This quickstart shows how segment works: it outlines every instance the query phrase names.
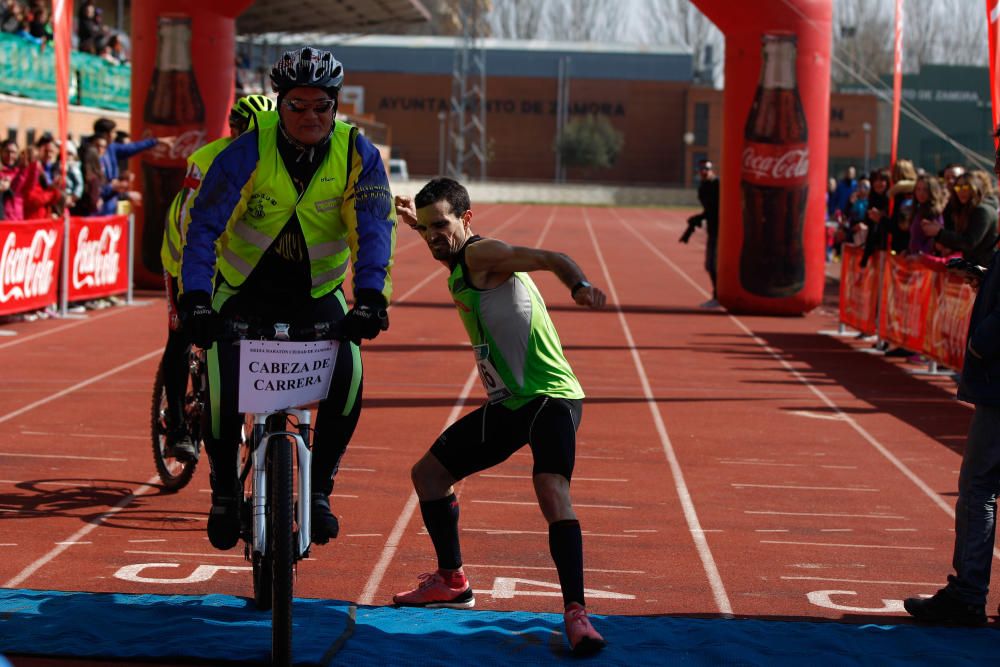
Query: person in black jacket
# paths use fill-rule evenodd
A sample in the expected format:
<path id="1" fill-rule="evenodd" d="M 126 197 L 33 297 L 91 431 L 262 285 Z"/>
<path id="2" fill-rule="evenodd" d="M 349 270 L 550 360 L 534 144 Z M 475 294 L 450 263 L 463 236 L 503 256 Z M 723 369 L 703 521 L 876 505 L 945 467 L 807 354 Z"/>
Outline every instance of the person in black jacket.
<path id="1" fill-rule="evenodd" d="M 688 227 L 679 241 L 686 244 L 694 231 L 704 222 L 707 236 L 706 240 L 705 269 L 709 274 L 712 284 L 712 299 L 699 305 L 704 308 L 716 308 L 720 305 L 717 299 L 716 283 L 717 279 L 716 262 L 719 219 L 719 210 L 720 186 L 718 177 L 710 160 L 702 160 L 699 165 L 700 182 L 697 195 L 703 209 L 701 213 L 694 215 L 687 219 Z"/>
<path id="2" fill-rule="evenodd" d="M 960 470 L 955 515 L 955 544 L 952 563 L 955 573 L 949 576 L 947 585 L 930 598 L 915 597 L 904 600 L 905 610 L 920 621 L 954 625 L 983 625 L 988 621 L 985 611 L 995 540 L 996 500 L 1000 490 L 1000 260 L 995 252 L 979 287 L 972 311 L 962 372 L 958 388 L 958 398 L 975 406 Z M 1000 176 L 1000 153 L 997 154 L 997 171 Z M 981 279 L 969 277 L 974 287 Z"/>
<path id="3" fill-rule="evenodd" d="M 967 172 L 957 178 L 954 188 L 957 201 L 952 210 L 951 229 L 933 220 L 926 220 L 921 224 L 924 234 L 931 237 L 947 250 L 961 252 L 965 260 L 980 265 L 989 265 L 996 248 L 998 236 L 998 223 L 997 200 L 990 183 L 975 172 Z"/>

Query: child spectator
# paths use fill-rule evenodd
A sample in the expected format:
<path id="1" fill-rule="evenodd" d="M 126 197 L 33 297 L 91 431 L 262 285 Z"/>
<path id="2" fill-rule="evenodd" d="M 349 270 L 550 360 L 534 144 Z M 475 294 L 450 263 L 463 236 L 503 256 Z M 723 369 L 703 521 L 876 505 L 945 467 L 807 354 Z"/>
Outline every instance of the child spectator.
<path id="1" fill-rule="evenodd" d="M 941 181 L 935 177 L 924 175 L 918 177 L 914 187 L 914 213 L 910 226 L 910 240 L 908 250 L 909 254 L 935 254 L 935 239 L 924 234 L 922 224 L 923 220 L 930 220 L 944 226 L 943 212 L 947 202 L 947 193 Z"/>

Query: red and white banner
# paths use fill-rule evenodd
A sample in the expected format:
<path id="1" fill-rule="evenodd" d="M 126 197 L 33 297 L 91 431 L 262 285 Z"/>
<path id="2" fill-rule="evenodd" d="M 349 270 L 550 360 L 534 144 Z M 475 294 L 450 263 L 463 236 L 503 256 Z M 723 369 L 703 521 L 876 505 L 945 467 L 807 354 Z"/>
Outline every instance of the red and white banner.
<path id="1" fill-rule="evenodd" d="M 893 70 L 893 95 L 891 153 L 890 165 L 895 165 L 897 158 L 897 152 L 900 118 L 900 111 L 902 88 L 903 29 L 904 19 L 904 0 L 896 0 L 895 9 L 894 53 Z"/>
<path id="2" fill-rule="evenodd" d="M 123 215 L 100 217 L 70 218 L 68 288 L 68 300 L 73 301 L 97 298 L 126 292 L 128 288 L 128 217 Z"/>
<path id="3" fill-rule="evenodd" d="M 0 314 L 9 314 L 44 308 L 57 302 L 58 296 L 58 282 L 61 254 L 63 225 L 62 221 L 41 220 L 37 221 L 22 221 L 0 222 Z"/>
<path id="4" fill-rule="evenodd" d="M 932 359 L 942 365 L 954 369 L 961 369 L 963 364 L 969 325 L 975 296 L 975 292 L 961 276 L 943 269 L 935 270 L 931 302 L 923 351 Z"/>
<path id="5" fill-rule="evenodd" d="M 993 129 L 1000 127 L 1000 82 L 997 81 L 997 77 L 1000 73 L 1000 64 L 997 59 L 998 55 L 998 39 L 1000 39 L 1000 0 L 986 0 L 987 28 L 988 35 L 989 53 L 990 83 L 992 107 Z M 1000 140 L 995 139 L 995 144 L 1000 146 Z"/>
<path id="6" fill-rule="evenodd" d="M 62 176 L 65 181 L 67 160 L 66 154 L 68 126 L 70 74 L 70 56 L 72 48 L 73 18 L 73 0 L 52 0 L 52 24 L 54 47 L 59 140 L 62 171 Z"/>
<path id="7" fill-rule="evenodd" d="M 875 334 L 877 325 L 877 309 L 880 285 L 879 276 L 879 268 L 881 264 L 881 252 L 874 254 L 865 268 L 860 268 L 860 261 L 863 254 L 863 247 L 844 244 L 841 249 L 842 255 L 840 302 L 840 322 L 868 335 Z"/>
<path id="8" fill-rule="evenodd" d="M 879 336 L 893 344 L 915 351 L 923 349 L 932 284 L 933 273 L 920 259 L 895 255 L 887 258 L 884 267 L 885 274 L 882 279 L 881 306 L 879 317 Z"/>

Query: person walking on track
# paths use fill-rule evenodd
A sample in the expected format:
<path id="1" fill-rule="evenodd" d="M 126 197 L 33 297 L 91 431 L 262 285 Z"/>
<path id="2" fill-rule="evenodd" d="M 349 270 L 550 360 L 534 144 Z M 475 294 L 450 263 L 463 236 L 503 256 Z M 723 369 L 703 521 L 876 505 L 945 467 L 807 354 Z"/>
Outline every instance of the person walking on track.
<path id="1" fill-rule="evenodd" d="M 194 203 L 182 257 L 180 309 L 192 342 L 208 349 L 210 404 L 206 446 L 211 465 L 212 505 L 208 520 L 208 536 L 214 548 L 231 549 L 239 540 L 242 491 L 238 485 L 236 453 L 242 424 L 237 408 L 238 346 L 213 344 L 221 320 L 241 319 L 262 324 L 285 322 L 296 328 L 322 321 L 341 321 L 340 331 L 350 342 L 339 346 L 330 396 L 319 403 L 314 440 L 311 485 L 312 541 L 322 545 L 339 534 L 339 522 L 328 504 L 334 477 L 359 419 L 362 399 L 362 368 L 358 342 L 375 337 L 388 327 L 387 305 L 392 291 L 391 272 L 396 235 L 396 217 L 386 171 L 377 148 L 351 125 L 335 119 L 338 98 L 344 79 L 344 69 L 329 51 L 306 47 L 284 53 L 273 66 L 270 76 L 279 111 L 257 113 L 257 127 L 242 135 L 215 157 Z M 352 264 L 354 306 L 349 310 L 342 289 L 348 265 Z"/>
<path id="2" fill-rule="evenodd" d="M 187 158 L 187 168 L 182 188 L 176 195 L 168 211 L 161 248 L 161 260 L 164 270 L 168 311 L 168 336 L 162 359 L 167 407 L 168 442 L 175 457 L 183 462 L 197 459 L 198 448 L 184 428 L 183 402 L 188 374 L 187 339 L 182 330 L 177 305 L 178 284 L 181 262 L 181 252 L 190 219 L 190 207 L 197 195 L 201 181 L 215 157 L 234 140 L 251 127 L 257 112 L 275 110 L 274 100 L 264 95 L 249 95 L 240 98 L 232 105 L 228 121 L 230 134 L 202 146 Z"/>
<path id="3" fill-rule="evenodd" d="M 600 308 L 606 303 L 605 293 L 588 283 L 580 267 L 565 254 L 546 250 L 512 246 L 501 241 L 477 236 L 471 230 L 472 211 L 468 192 L 459 182 L 443 177 L 428 182 L 415 197 L 395 197 L 397 217 L 420 233 L 434 257 L 450 269 L 449 288 L 473 345 L 477 365 L 488 396 L 486 403 L 448 427 L 412 469 L 412 478 L 419 500 L 422 517 L 436 552 L 438 570 L 421 575 L 418 588 L 395 595 L 392 602 L 400 606 L 468 608 L 474 606 L 474 595 L 463 569 L 458 530 L 459 508 L 453 485 L 461 479 L 501 463 L 527 442 L 533 454 L 533 483 L 540 508 L 549 525 L 549 547 L 562 588 L 566 634 L 574 654 L 598 653 L 606 643 L 588 619 L 584 597 L 582 532 L 570 500 L 570 483 L 575 461 L 576 432 L 580 423 L 584 393 L 566 358 L 541 296 L 528 272 L 551 271 L 569 288 L 572 299 L 581 307 Z"/>

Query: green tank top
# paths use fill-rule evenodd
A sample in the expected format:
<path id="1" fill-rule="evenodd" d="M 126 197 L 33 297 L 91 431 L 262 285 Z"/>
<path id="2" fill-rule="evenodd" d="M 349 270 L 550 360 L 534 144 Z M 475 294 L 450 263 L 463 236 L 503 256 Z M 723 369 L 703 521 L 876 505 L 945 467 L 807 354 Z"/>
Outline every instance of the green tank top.
<path id="1" fill-rule="evenodd" d="M 509 409 L 517 409 L 540 395 L 579 400 L 584 397 L 582 388 L 564 355 L 558 334 L 550 319 L 543 299 L 528 273 L 516 272 L 500 286 L 485 291 L 471 286 L 466 277 L 463 248 L 459 261 L 455 262 L 449 280 L 449 289 L 473 346 L 477 367 L 490 403 L 502 402 Z M 465 247 L 477 241 L 481 237 L 472 237 Z"/>

